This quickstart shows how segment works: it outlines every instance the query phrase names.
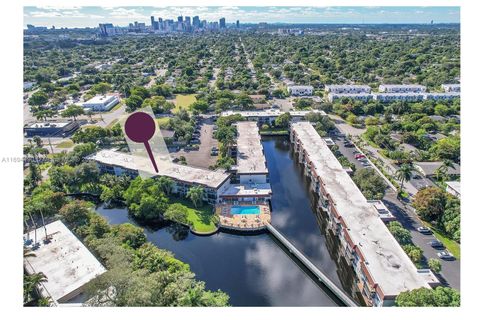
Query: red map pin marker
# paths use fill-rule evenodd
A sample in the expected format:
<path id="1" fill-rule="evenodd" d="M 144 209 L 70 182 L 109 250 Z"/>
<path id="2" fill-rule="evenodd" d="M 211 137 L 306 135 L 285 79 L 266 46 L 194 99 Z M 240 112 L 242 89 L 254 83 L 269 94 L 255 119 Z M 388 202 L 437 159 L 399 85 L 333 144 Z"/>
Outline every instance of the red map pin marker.
<path id="1" fill-rule="evenodd" d="M 148 141 L 152 138 L 156 130 L 155 121 L 150 115 L 144 112 L 137 112 L 130 115 L 127 119 L 124 126 L 125 132 L 129 139 L 135 142 L 139 143 L 143 143 L 146 149 L 153 166 L 156 172 L 158 173 L 158 169 L 149 143 Z"/>

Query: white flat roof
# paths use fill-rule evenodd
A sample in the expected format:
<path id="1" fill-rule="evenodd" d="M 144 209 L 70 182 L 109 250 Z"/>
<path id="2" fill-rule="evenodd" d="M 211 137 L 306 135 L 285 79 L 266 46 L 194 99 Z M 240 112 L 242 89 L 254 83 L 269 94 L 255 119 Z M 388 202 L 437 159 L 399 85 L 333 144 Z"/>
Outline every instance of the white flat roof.
<path id="1" fill-rule="evenodd" d="M 46 225 L 47 233 L 51 241 L 44 244 L 45 236 L 45 232 L 43 227 L 39 227 L 36 232 L 39 245 L 38 249 L 32 250 L 36 257 L 25 257 L 28 273 L 43 272 L 49 280 L 42 285 L 47 289 L 41 288 L 42 294 L 49 295 L 56 301 L 64 302 L 62 298 L 72 293 L 106 271 L 104 267 L 75 235 L 59 220 Z M 33 229 L 28 235 L 24 233 L 24 239 L 35 239 L 35 233 Z"/>
<path id="2" fill-rule="evenodd" d="M 105 104 L 111 101 L 115 98 L 117 98 L 116 96 L 112 95 L 98 95 L 94 97 L 84 103 L 85 104 Z"/>
<path id="3" fill-rule="evenodd" d="M 246 118 L 251 117 L 278 117 L 286 112 L 279 109 L 267 109 L 269 110 L 255 111 L 236 111 L 230 110 L 222 112 L 220 116 L 228 116 L 237 114 L 241 115 Z M 299 111 L 288 111 L 294 117 L 303 117 L 309 113 L 319 113 L 323 115 L 327 115 L 324 111 L 320 110 L 303 110 Z"/>
<path id="4" fill-rule="evenodd" d="M 268 170 L 266 166 L 266 162 L 257 123 L 253 121 L 242 121 L 236 123 L 238 135 L 237 138 L 237 174 L 267 174 Z"/>
<path id="5" fill-rule="evenodd" d="M 292 128 L 299 138 L 313 165 L 316 172 L 325 184 L 325 190 L 330 194 L 337 212 L 343 219 L 348 229 L 348 233 L 354 244 L 358 246 L 364 257 L 366 266 L 375 283 L 379 285 L 384 294 L 394 296 L 403 291 L 423 287 L 429 287 L 428 277 L 420 273 L 379 217 L 374 207 L 369 203 L 338 161 L 329 148 L 310 123 L 306 122 L 292 123 Z"/>
<path id="6" fill-rule="evenodd" d="M 268 182 L 264 184 L 234 184 L 229 186 L 227 190 L 220 195 L 222 196 L 251 196 L 255 195 L 268 196 L 272 194 L 271 186 Z"/>
<path id="7" fill-rule="evenodd" d="M 230 175 L 222 171 L 214 171 L 198 168 L 168 162 L 168 165 L 158 165 L 159 172 L 157 174 L 154 170 L 149 159 L 112 150 L 102 150 L 93 155 L 89 156 L 88 159 L 94 160 L 104 164 L 115 166 L 137 171 L 143 171 L 155 176 L 165 176 L 173 178 L 173 179 L 190 183 L 199 184 L 212 188 L 218 188 Z"/>

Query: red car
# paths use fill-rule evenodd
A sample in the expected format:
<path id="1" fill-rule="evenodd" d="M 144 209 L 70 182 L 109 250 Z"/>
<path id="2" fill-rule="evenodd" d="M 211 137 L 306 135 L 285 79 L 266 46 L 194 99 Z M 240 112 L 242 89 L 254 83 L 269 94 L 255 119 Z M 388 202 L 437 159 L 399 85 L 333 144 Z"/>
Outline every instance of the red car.
<path id="1" fill-rule="evenodd" d="M 355 159 L 358 159 L 365 158 L 365 155 L 361 154 L 357 154 L 356 156 L 355 154 Z"/>

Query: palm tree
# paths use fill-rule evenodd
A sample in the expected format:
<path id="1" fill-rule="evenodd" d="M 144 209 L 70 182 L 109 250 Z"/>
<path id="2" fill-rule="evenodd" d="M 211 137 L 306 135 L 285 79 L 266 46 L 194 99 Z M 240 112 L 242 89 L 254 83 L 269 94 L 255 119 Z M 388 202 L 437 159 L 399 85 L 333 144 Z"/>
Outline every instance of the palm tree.
<path id="1" fill-rule="evenodd" d="M 402 193 L 404 184 L 405 181 L 409 181 L 412 177 L 414 172 L 416 171 L 411 162 L 407 163 L 405 163 L 400 166 L 396 173 L 396 177 L 401 183 L 399 194 Z"/>
<path id="2" fill-rule="evenodd" d="M 440 167 L 436 170 L 435 169 L 435 174 L 437 181 L 441 181 L 443 182 L 448 175 L 448 168 L 455 169 L 454 163 L 452 160 L 446 159 L 445 159 Z"/>
<path id="3" fill-rule="evenodd" d="M 203 188 L 199 186 L 195 186 L 190 188 L 189 189 L 186 196 L 192 201 L 195 207 L 198 207 L 198 205 L 201 201 L 203 196 Z"/>
<path id="4" fill-rule="evenodd" d="M 172 179 L 168 177 L 162 176 L 158 179 L 158 181 L 163 191 L 168 195 L 172 192 L 174 185 L 174 183 Z"/>
<path id="5" fill-rule="evenodd" d="M 49 281 L 43 272 L 38 272 L 40 273 L 35 273 L 31 275 L 25 275 L 24 278 L 24 303 L 29 302 L 32 294 L 33 292 L 38 290 L 38 286 L 43 283 Z"/>

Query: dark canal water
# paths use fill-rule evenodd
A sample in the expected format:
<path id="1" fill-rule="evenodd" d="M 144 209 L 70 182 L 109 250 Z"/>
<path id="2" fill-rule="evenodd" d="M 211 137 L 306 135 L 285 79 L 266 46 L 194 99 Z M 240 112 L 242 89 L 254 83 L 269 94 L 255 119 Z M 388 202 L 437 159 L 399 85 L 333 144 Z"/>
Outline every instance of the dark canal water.
<path id="1" fill-rule="evenodd" d="M 157 230 L 144 228 L 148 239 L 159 247 L 172 251 L 177 258 L 189 264 L 199 280 L 205 281 L 208 289 L 213 290 L 221 289 L 230 295 L 230 303 L 235 306 L 334 306 L 338 304 L 308 276 L 296 264 L 268 234 L 244 236 L 220 233 L 207 237 L 198 237 L 179 226 L 171 226 Z M 269 137 L 262 140 L 268 165 L 273 193 L 272 204 L 272 224 L 279 230 L 337 284 L 341 285 L 338 269 L 327 248 L 333 246 L 326 239 L 320 226 L 321 221 L 312 209 L 313 198 L 301 170 L 295 162 L 287 139 L 283 137 Z M 100 207 L 96 210 L 113 224 L 128 222 L 136 223 L 129 218 L 126 209 L 107 209 Z"/>

